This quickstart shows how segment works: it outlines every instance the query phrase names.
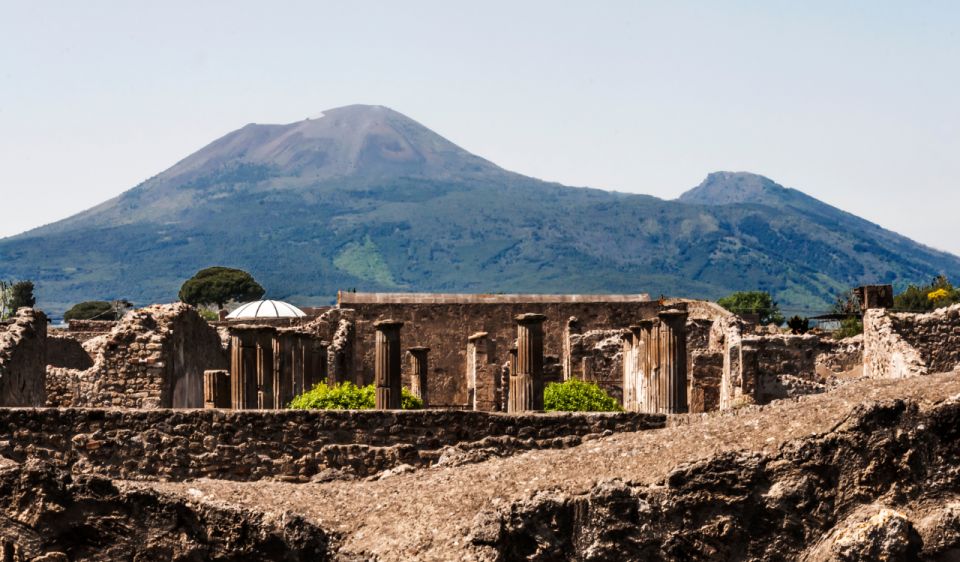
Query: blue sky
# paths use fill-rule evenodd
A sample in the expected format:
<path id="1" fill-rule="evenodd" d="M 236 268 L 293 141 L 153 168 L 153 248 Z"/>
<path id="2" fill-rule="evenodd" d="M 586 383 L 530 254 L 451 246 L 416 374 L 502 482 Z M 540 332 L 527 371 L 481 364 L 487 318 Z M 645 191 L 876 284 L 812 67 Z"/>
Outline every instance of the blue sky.
<path id="1" fill-rule="evenodd" d="M 387 104 L 468 149 L 508 169 L 552 181 L 674 198 L 714 170 L 745 170 L 760 173 L 927 244 L 960 254 L 960 185 L 960 2 L 705 2 L 417 2 L 46 2 L 1 0 L 0 19 L 0 237 L 57 220 L 121 193 L 218 137 L 249 122 L 282 123 L 316 115 L 325 109 L 353 103 Z"/>

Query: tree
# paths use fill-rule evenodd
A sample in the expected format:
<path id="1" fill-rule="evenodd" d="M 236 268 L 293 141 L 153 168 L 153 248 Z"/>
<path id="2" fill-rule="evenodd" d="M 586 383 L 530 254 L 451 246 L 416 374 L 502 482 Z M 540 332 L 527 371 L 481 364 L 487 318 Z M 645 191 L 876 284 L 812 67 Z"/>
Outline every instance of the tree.
<path id="1" fill-rule="evenodd" d="M 14 313 L 20 308 L 31 308 L 35 306 L 36 302 L 34 294 L 34 283 L 31 281 L 19 281 L 12 284 L 9 291 L 10 295 L 8 303 L 9 310 Z"/>
<path id="2" fill-rule="evenodd" d="M 179 292 L 179 297 L 181 301 L 195 306 L 216 304 L 221 310 L 226 303 L 232 300 L 240 302 L 258 300 L 264 295 L 265 291 L 248 272 L 237 269 L 217 266 L 204 269 L 200 271 L 184 283 Z"/>
<path id="3" fill-rule="evenodd" d="M 759 314 L 759 323 L 764 325 L 772 323 L 778 326 L 783 324 L 785 319 L 778 305 L 767 291 L 740 291 L 718 300 L 718 304 L 732 313 L 741 315 L 746 314 Z"/>
<path id="4" fill-rule="evenodd" d="M 102 301 L 86 301 L 75 305 L 64 313 L 64 320 L 117 320 L 117 312 L 113 302 Z"/>

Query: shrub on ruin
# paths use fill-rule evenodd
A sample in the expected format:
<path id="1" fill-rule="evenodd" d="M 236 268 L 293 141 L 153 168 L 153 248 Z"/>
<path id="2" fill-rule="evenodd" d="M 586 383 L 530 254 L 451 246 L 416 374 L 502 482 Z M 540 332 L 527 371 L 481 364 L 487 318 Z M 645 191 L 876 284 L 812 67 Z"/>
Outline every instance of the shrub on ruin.
<path id="1" fill-rule="evenodd" d="M 945 275 L 939 275 L 930 284 L 922 285 L 910 285 L 902 292 L 894 297 L 894 310 L 912 312 L 924 312 L 960 303 L 960 289 L 955 288 Z"/>
<path id="2" fill-rule="evenodd" d="M 810 329 L 810 322 L 808 318 L 802 317 L 796 315 L 787 320 L 787 325 L 793 334 L 801 335 L 807 333 Z"/>
<path id="3" fill-rule="evenodd" d="M 596 384 L 575 379 L 571 379 L 561 383 L 549 383 L 544 390 L 544 409 L 548 411 L 575 411 L 598 412 L 614 412 L 623 410 L 618 401 L 609 395 Z"/>
<path id="4" fill-rule="evenodd" d="M 232 301 L 243 302 L 257 300 L 263 297 L 265 290 L 248 272 L 242 270 L 218 266 L 204 269 L 200 271 L 183 284 L 179 292 L 179 299 L 183 302 L 196 306 L 215 305 L 221 310 L 226 303 Z"/>
<path id="5" fill-rule="evenodd" d="M 375 388 L 373 384 L 361 387 L 349 382 L 330 385 L 321 381 L 310 390 L 298 396 L 290 403 L 289 408 L 296 409 L 352 410 L 373 409 L 375 405 Z M 401 409 L 423 409 L 423 402 L 404 388 L 401 394 Z"/>
<path id="6" fill-rule="evenodd" d="M 833 337 L 839 340 L 858 335 L 863 333 L 863 321 L 858 317 L 850 317 L 841 321 L 840 328 L 833 332 Z"/>
<path id="7" fill-rule="evenodd" d="M 785 319 L 779 308 L 778 304 L 767 291 L 739 291 L 718 300 L 718 304 L 727 310 L 737 315 L 754 314 L 759 316 L 760 325 L 774 324 L 778 326 L 782 325 Z"/>
<path id="8" fill-rule="evenodd" d="M 64 320 L 117 320 L 116 313 L 113 303 L 105 301 L 86 301 L 75 305 L 64 313 Z"/>

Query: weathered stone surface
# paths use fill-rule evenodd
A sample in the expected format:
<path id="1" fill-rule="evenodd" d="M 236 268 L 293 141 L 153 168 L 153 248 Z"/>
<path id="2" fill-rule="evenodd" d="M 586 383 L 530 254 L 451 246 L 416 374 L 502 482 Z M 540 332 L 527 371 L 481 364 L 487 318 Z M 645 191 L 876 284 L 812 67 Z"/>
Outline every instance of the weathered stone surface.
<path id="1" fill-rule="evenodd" d="M 837 530 L 847 528 L 851 514 L 876 506 L 903 514 L 921 538 L 919 559 L 944 559 L 958 548 L 955 514 L 946 509 L 960 499 L 960 374 L 899 381 L 858 380 L 831 392 L 726 412 L 673 416 L 671 426 L 661 430 L 584 437 L 580 446 L 498 456 L 494 442 L 445 453 L 446 462 L 426 470 L 404 470 L 385 479 L 355 481 L 331 480 L 322 484 L 250 483 L 202 480 L 186 483 L 139 482 L 129 485 L 219 505 L 223 500 L 244 508 L 278 512 L 289 510 L 340 534 L 335 554 L 342 559 L 409 560 L 800 560 Z"/>
<path id="2" fill-rule="evenodd" d="M 218 333 L 191 307 L 181 303 L 167 305 L 155 305 L 128 313 L 95 348 L 97 352 L 93 366 L 85 370 L 48 368 L 50 392 L 49 406 L 66 405 L 88 407 L 156 408 L 161 407 L 203 407 L 203 371 L 209 369 L 225 369 L 229 364 Z"/>
<path id="3" fill-rule="evenodd" d="M 47 318 L 42 312 L 27 308 L 21 308 L 10 325 L 0 325 L 0 384 L 0 406 L 42 406 L 46 401 L 45 381 L 46 377 L 46 362 Z"/>
<path id="4" fill-rule="evenodd" d="M 499 449 L 510 451 L 571 446 L 582 436 L 610 431 L 637 431 L 664 426 L 665 417 L 636 414 L 577 414 L 513 415 L 460 411 L 343 411 L 134 410 L 62 409 L 0 409 L 0 437 L 0 456 L 20 461 L 41 458 L 78 473 L 97 473 L 125 479 L 152 478 L 177 479 L 205 477 L 232 480 L 287 479 L 304 482 L 326 469 L 346 470 L 350 475 L 365 476 L 403 464 L 427 467 L 438 459 L 444 447 L 463 446 L 497 437 L 517 438 Z"/>
<path id="5" fill-rule="evenodd" d="M 899 378 L 960 369 L 960 304 L 926 314 L 896 313 L 883 309 L 872 309 L 864 312 L 864 376 L 881 378 Z"/>
<path id="6" fill-rule="evenodd" d="M 102 477 L 74 475 L 39 461 L 30 461 L 22 465 L 10 463 L 0 467 L 0 555 L 4 562 L 58 562 L 70 560 L 274 560 L 290 561 L 327 560 L 332 556 L 331 533 L 293 514 L 272 515 L 255 510 L 218 506 L 165 496 L 148 490 L 129 490 Z"/>

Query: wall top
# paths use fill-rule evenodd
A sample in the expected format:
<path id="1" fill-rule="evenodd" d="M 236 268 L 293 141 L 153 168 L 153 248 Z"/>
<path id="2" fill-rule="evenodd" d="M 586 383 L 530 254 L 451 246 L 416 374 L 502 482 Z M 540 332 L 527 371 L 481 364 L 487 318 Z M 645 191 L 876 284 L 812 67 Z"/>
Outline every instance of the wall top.
<path id="1" fill-rule="evenodd" d="M 625 302 L 650 302 L 649 294 L 479 294 L 412 293 L 356 293 L 339 291 L 338 296 L 338 304 L 342 306 L 354 304 L 492 304 L 515 303 L 588 303 Z"/>

